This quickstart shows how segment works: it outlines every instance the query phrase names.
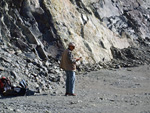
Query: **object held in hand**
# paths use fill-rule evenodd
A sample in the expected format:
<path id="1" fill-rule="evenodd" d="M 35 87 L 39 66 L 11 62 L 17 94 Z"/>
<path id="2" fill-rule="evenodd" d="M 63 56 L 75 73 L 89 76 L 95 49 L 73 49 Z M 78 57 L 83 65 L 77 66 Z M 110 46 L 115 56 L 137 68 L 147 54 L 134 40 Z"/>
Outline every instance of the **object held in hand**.
<path id="1" fill-rule="evenodd" d="M 82 57 L 78 57 L 80 58 L 76 59 L 76 62 L 80 60 Z"/>

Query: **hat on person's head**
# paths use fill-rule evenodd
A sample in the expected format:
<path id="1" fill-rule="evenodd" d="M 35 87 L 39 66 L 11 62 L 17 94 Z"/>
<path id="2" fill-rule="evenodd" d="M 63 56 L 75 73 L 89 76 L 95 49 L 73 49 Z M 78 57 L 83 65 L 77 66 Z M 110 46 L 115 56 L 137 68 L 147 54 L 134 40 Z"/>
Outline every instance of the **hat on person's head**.
<path id="1" fill-rule="evenodd" d="M 70 42 L 68 46 L 72 46 L 75 47 L 75 43 L 74 42 Z"/>

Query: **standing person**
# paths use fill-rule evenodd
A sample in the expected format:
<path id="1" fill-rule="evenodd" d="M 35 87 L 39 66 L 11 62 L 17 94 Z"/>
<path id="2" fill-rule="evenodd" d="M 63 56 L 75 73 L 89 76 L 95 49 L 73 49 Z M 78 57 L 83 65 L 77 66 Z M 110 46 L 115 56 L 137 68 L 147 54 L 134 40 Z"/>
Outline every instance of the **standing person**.
<path id="1" fill-rule="evenodd" d="M 68 46 L 68 49 L 67 49 L 63 52 L 61 61 L 60 66 L 61 68 L 65 70 L 66 74 L 66 91 L 65 95 L 68 96 L 66 95 L 73 96 L 77 96 L 74 94 L 75 82 L 75 78 L 76 62 L 78 61 L 82 58 L 81 57 L 77 59 L 75 59 L 72 53 L 72 52 L 75 48 L 75 44 L 72 42 L 70 42 Z"/>

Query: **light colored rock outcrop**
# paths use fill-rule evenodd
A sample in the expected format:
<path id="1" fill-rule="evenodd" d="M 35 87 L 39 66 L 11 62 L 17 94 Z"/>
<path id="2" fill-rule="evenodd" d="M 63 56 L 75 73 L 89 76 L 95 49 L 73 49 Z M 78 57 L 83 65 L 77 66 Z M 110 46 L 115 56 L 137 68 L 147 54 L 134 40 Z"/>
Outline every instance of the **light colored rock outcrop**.
<path id="1" fill-rule="evenodd" d="M 107 28 L 104 24 L 100 22 L 100 20 L 96 18 L 92 11 L 90 9 L 88 10 L 92 13 L 91 14 L 85 13 L 87 12 L 80 13 L 76 8 L 70 1 L 71 0 L 54 0 L 48 1 L 50 0 L 44 0 L 47 8 L 52 15 L 56 29 L 60 32 L 57 33 L 60 35 L 61 40 L 65 46 L 66 47 L 69 42 L 72 41 L 76 43 L 76 50 L 75 52 L 77 56 L 82 56 L 83 58 L 83 62 L 87 63 L 88 62 L 93 63 L 98 62 L 104 60 L 108 61 L 112 59 L 112 55 L 110 50 L 111 46 L 113 46 L 117 48 L 126 48 L 131 45 L 127 41 L 126 37 L 119 37 L 121 36 L 115 34 Z"/>

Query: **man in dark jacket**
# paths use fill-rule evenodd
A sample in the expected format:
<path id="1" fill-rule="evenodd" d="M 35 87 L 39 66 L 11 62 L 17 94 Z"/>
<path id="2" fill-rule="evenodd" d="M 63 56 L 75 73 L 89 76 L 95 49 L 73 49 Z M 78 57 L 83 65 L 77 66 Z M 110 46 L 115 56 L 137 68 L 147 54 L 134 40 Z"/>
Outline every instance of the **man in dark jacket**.
<path id="1" fill-rule="evenodd" d="M 67 49 L 63 52 L 61 61 L 60 66 L 61 68 L 65 70 L 66 74 L 66 93 L 65 95 L 75 96 L 74 92 L 75 84 L 75 78 L 76 62 L 78 61 L 82 58 L 81 57 L 77 59 L 75 59 L 72 53 L 72 52 L 75 48 L 75 45 L 72 41 L 70 44 L 69 42 L 68 48 L 69 49 Z"/>

